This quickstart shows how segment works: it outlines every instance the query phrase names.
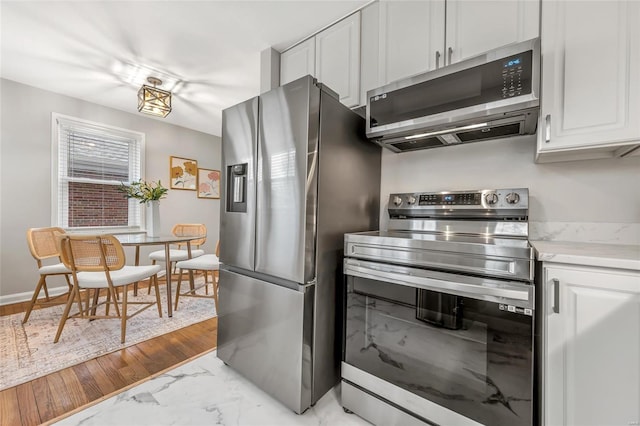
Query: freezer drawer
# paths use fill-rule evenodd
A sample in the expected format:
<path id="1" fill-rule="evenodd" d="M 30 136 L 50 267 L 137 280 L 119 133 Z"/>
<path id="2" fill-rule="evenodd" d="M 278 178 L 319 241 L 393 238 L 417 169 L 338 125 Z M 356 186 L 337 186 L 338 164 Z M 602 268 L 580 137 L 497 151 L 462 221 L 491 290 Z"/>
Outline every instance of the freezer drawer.
<path id="1" fill-rule="evenodd" d="M 311 405 L 312 393 L 312 375 L 311 334 L 314 287 L 307 287 L 300 291 L 291 289 L 222 269 L 220 273 L 219 290 L 218 343 L 217 356 L 224 362 L 247 378 L 260 388 L 297 413 L 301 413 Z"/>

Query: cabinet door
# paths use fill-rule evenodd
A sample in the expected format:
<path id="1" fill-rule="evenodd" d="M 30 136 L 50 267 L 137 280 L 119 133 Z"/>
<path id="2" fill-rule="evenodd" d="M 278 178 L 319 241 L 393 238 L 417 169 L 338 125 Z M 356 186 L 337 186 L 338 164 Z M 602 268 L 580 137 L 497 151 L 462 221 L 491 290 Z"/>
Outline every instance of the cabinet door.
<path id="1" fill-rule="evenodd" d="M 308 75 L 316 76 L 315 69 L 315 38 L 313 37 L 285 51 L 281 55 L 280 84 L 283 85 L 297 79 L 303 76 Z"/>
<path id="2" fill-rule="evenodd" d="M 538 1 L 524 0 L 503 1 L 497 0 L 489 1 L 447 0 L 446 23 L 446 64 L 454 63 L 511 43 L 523 41 L 538 37 L 539 31 L 540 4 Z"/>
<path id="3" fill-rule="evenodd" d="M 340 101 L 348 107 L 353 107 L 359 105 L 360 88 L 359 84 L 360 80 L 360 12 L 357 12 L 317 34 L 315 38 L 316 42 L 315 50 L 316 54 L 316 76 L 320 82 L 325 84 L 340 95 Z"/>
<path id="4" fill-rule="evenodd" d="M 612 157 L 616 155 L 624 155 L 627 149 L 640 142 L 640 54 L 640 3 L 633 1 L 542 1 L 542 66 L 541 117 L 538 144 L 538 161 Z"/>
<path id="5" fill-rule="evenodd" d="M 367 99 L 367 91 L 380 87 L 382 85 L 379 75 L 379 28 L 380 2 L 374 2 L 361 10 L 361 40 L 360 53 L 361 57 L 360 68 L 360 83 L 361 87 L 360 102 L 362 106 L 366 105 Z"/>
<path id="6" fill-rule="evenodd" d="M 640 354 L 640 274 L 626 271 L 581 267 L 557 266 L 545 264 L 543 302 L 545 353 L 543 364 L 544 374 L 544 417 L 546 426 L 565 425 L 622 425 L 637 424 L 640 420 Z"/>
<path id="7" fill-rule="evenodd" d="M 444 0 L 434 0 L 430 1 L 398 1 L 380 2 L 379 17 L 379 70 L 380 86 L 396 80 L 435 69 L 437 65 L 443 66 L 444 30 Z"/>

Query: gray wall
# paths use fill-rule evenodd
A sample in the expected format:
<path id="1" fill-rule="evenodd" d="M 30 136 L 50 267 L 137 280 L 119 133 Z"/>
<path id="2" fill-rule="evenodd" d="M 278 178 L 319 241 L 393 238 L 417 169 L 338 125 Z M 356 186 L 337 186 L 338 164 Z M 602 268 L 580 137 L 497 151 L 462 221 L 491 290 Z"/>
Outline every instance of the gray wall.
<path id="1" fill-rule="evenodd" d="M 26 230 L 31 227 L 51 226 L 51 113 L 53 112 L 146 133 L 145 174 L 144 179 L 154 181 L 161 180 L 164 186 L 169 187 L 169 157 L 173 155 L 197 160 L 199 167 L 219 170 L 221 165 L 221 143 L 219 137 L 164 123 L 140 114 L 132 114 L 46 91 L 5 79 L 0 79 L 1 114 L 0 157 L 0 303 L 16 298 L 19 293 L 32 292 L 38 279 L 36 264 L 29 252 L 26 240 Z M 208 238 L 204 248 L 208 252 L 213 253 L 219 234 L 219 200 L 198 199 L 195 191 L 170 190 L 167 197 L 160 202 L 161 229 L 163 233 L 169 233 L 174 223 L 204 223 L 208 229 Z M 150 250 L 141 251 L 142 263 L 148 263 L 147 254 Z M 128 261 L 133 259 L 133 251 L 127 248 Z M 63 281 L 52 280 L 52 287 L 62 285 Z"/>
<path id="2" fill-rule="evenodd" d="M 409 192 L 524 187 L 530 188 L 530 221 L 541 222 L 589 222 L 612 223 L 640 223 L 640 157 L 606 159 L 542 164 L 534 163 L 536 141 L 534 136 L 511 139 L 490 141 L 397 154 L 384 149 L 382 163 L 382 228 L 386 227 L 387 216 L 386 209 L 389 194 L 396 192 Z"/>

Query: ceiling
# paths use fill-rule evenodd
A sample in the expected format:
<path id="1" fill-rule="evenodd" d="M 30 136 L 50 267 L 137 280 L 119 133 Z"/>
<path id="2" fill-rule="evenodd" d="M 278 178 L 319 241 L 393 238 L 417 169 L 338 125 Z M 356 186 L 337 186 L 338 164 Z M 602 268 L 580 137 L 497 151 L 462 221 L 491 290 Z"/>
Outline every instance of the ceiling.
<path id="1" fill-rule="evenodd" d="M 130 1 L 1 1 L 0 6 L 0 77 L 121 110 L 137 114 L 137 91 L 150 75 L 165 81 L 160 88 L 173 91 L 172 112 L 164 119 L 145 116 L 214 135 L 221 135 L 221 110 L 260 94 L 260 52 L 270 47 L 281 51 L 320 29 L 366 4 L 368 0 L 348 1 Z"/>

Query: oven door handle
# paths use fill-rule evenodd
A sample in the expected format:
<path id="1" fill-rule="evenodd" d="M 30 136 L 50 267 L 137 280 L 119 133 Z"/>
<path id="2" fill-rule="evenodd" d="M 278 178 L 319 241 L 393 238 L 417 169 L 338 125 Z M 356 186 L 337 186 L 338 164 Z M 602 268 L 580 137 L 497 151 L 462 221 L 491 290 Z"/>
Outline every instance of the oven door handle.
<path id="1" fill-rule="evenodd" d="M 420 275 L 412 274 L 411 268 L 405 268 L 389 265 L 375 264 L 375 268 L 368 267 L 364 262 L 351 263 L 347 260 L 344 266 L 344 274 L 349 275 L 422 289 L 430 290 L 482 300 L 493 301 L 533 309 L 533 286 L 519 283 L 497 282 L 493 280 L 486 280 L 460 275 L 455 275 L 455 281 L 443 277 L 452 277 L 452 274 L 433 272 L 433 275 L 441 275 L 441 277 L 429 276 L 429 271 L 419 270 Z"/>

